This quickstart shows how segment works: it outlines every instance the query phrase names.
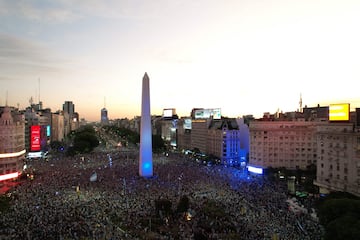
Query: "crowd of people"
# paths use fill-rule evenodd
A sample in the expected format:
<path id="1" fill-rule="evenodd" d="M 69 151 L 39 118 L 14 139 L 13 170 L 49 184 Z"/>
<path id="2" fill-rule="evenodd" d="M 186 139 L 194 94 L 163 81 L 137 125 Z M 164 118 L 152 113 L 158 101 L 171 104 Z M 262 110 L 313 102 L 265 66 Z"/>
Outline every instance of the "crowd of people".
<path id="1" fill-rule="evenodd" d="M 241 170 L 220 165 L 208 166 L 200 165 L 181 154 L 174 154 L 167 157 L 162 155 L 154 155 L 154 176 L 148 179 L 138 176 L 138 153 L 118 152 L 109 153 L 95 153 L 72 157 L 54 157 L 48 161 L 38 160 L 29 162 L 35 173 L 34 179 L 25 181 L 10 190 L 8 194 L 11 198 L 11 208 L 0 216 L 0 239 L 24 239 L 29 240 L 44 239 L 195 239 L 320 239 L 323 235 L 322 227 L 308 214 L 296 214 L 290 211 L 286 201 L 288 197 L 285 184 L 281 182 L 271 182 L 261 177 L 249 176 Z M 170 200 L 174 209 L 182 196 L 188 196 L 190 217 L 186 218 L 181 215 L 175 215 L 160 224 L 155 217 L 155 201 L 159 199 Z M 210 201 L 214 202 L 227 216 L 209 216 L 203 207 Z M 96 180 L 91 178 L 96 172 Z"/>

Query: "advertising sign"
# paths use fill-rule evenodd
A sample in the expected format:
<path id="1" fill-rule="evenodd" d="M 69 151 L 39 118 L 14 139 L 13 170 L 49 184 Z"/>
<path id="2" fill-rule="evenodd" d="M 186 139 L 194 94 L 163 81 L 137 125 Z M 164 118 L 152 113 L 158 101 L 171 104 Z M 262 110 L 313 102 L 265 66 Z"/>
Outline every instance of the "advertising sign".
<path id="1" fill-rule="evenodd" d="M 329 110 L 329 121 L 348 121 L 349 119 L 350 108 L 350 104 L 346 103 L 347 104 L 334 104 L 330 105 Z"/>
<path id="2" fill-rule="evenodd" d="M 31 127 L 30 145 L 30 150 L 33 151 L 37 151 L 41 150 L 41 144 L 40 131 L 41 127 L 38 125 L 34 125 L 32 126 Z"/>

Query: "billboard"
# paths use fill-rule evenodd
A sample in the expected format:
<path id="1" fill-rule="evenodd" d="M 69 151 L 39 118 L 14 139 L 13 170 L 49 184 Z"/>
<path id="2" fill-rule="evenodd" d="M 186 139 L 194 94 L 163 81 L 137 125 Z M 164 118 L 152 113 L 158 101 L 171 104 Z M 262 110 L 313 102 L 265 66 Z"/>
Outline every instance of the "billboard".
<path id="1" fill-rule="evenodd" d="M 38 125 L 33 125 L 32 127 L 31 125 L 30 136 L 30 151 L 40 151 L 41 149 L 41 138 L 40 131 L 41 127 Z"/>
<path id="2" fill-rule="evenodd" d="M 51 133 L 51 127 L 52 126 L 48 125 L 46 127 L 46 136 L 49 137 L 50 137 Z"/>
<path id="3" fill-rule="evenodd" d="M 350 112 L 350 104 L 348 103 L 344 103 L 346 104 L 331 104 L 329 108 L 329 121 L 347 121 L 349 120 Z"/>
<path id="4" fill-rule="evenodd" d="M 217 108 L 213 109 L 196 109 L 195 112 L 195 119 L 207 119 L 211 117 L 214 119 L 221 119 L 221 110 L 220 108 Z"/>
<path id="5" fill-rule="evenodd" d="M 166 118 L 172 118 L 173 116 L 174 114 L 175 116 L 175 109 L 171 108 L 172 109 L 163 109 L 163 117 Z"/>
<path id="6" fill-rule="evenodd" d="M 184 121 L 183 128 L 186 129 L 192 129 L 192 120 L 189 118 L 188 118 L 184 119 Z"/>

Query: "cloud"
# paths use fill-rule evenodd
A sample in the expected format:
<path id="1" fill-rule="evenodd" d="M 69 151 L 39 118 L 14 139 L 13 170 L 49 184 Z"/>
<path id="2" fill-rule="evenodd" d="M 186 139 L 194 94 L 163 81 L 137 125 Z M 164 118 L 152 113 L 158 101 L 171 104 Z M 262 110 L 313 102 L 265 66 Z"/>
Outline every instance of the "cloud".
<path id="1" fill-rule="evenodd" d="M 66 62 L 62 59 L 58 58 L 48 49 L 36 43 L 23 39 L 12 36 L 0 34 L 0 80 L 2 81 L 6 79 L 14 79 L 21 75 L 25 76 L 29 74 L 37 76 L 41 73 L 61 73 L 64 69 L 64 64 L 66 67 Z M 59 67 L 61 63 L 61 67 Z"/>
<path id="2" fill-rule="evenodd" d="M 68 23 L 81 18 L 81 15 L 79 14 L 71 8 L 66 8 L 66 6 L 60 3 L 62 2 L 51 1 L 4 1 L 0 1 L 0 16 L 5 17 L 17 18 L 22 19 L 34 21 L 40 21 L 44 23 Z"/>
<path id="3" fill-rule="evenodd" d="M 153 19 L 162 19 L 162 18 L 180 14 L 179 11 L 186 13 L 195 7 L 197 9 L 201 8 L 201 4 L 189 2 L 160 0 L 155 2 L 140 0 L 54 0 L 38 0 L 30 1 L 22 0 L 14 1 L 0 0 L 0 16 L 6 16 L 22 18 L 33 21 L 40 21 L 44 23 L 70 23 L 83 18 L 91 17 L 95 17 L 107 19 L 130 19 L 134 20 Z"/>

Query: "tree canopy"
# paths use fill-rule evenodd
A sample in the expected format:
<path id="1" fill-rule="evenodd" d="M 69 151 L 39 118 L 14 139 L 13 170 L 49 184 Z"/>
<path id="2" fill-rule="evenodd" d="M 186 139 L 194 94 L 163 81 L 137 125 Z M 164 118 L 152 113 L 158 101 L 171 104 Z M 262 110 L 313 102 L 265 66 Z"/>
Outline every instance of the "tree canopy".
<path id="1" fill-rule="evenodd" d="M 342 198 L 334 198 L 330 197 L 321 204 L 319 208 L 319 216 L 320 222 L 325 228 L 325 240 L 348 239 L 357 239 L 360 235 L 360 199 Z"/>
<path id="2" fill-rule="evenodd" d="M 72 133 L 73 138 L 71 147 L 69 147 L 68 152 L 69 155 L 73 155 L 79 153 L 88 153 L 92 151 L 93 149 L 99 145 L 99 142 L 94 129 L 93 127 L 89 125 L 90 126 L 85 126 Z"/>

